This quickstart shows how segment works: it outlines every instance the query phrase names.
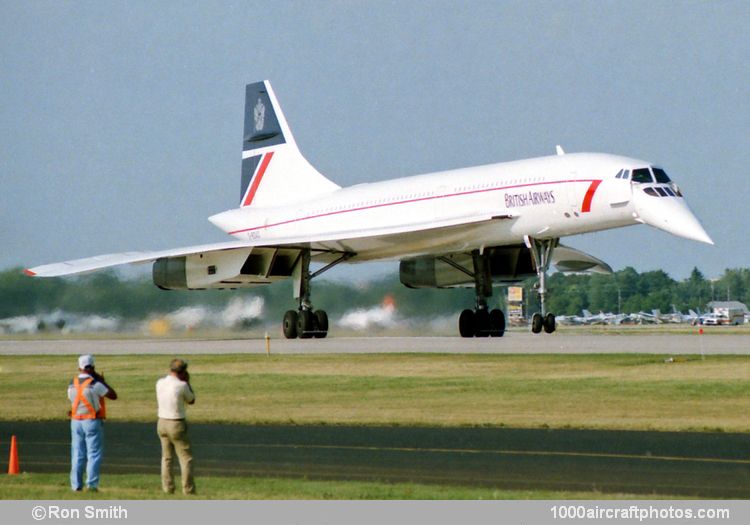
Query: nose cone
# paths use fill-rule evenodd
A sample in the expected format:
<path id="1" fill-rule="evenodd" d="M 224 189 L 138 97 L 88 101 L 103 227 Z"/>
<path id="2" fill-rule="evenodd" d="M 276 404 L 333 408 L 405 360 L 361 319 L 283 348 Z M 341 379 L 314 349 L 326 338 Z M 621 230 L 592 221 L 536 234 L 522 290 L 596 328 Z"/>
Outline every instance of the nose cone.
<path id="1" fill-rule="evenodd" d="M 672 234 L 685 238 L 713 245 L 714 243 L 688 206 L 684 199 L 679 197 L 659 197 L 646 194 L 642 189 L 634 189 L 634 203 L 636 212 L 640 220 L 647 224 Z"/>

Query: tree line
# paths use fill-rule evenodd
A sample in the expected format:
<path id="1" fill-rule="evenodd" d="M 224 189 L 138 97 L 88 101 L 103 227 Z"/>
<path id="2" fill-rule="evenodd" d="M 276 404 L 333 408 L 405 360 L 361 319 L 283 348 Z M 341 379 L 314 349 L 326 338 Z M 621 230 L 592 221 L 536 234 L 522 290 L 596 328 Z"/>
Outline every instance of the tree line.
<path id="1" fill-rule="evenodd" d="M 267 312 L 275 315 L 294 307 L 290 282 L 233 291 L 210 290 L 204 291 L 163 291 L 155 287 L 149 278 L 127 279 L 107 271 L 75 278 L 33 279 L 23 275 L 20 267 L 0 272 L 0 318 L 40 314 L 58 310 L 74 313 L 116 316 L 125 319 L 140 319 L 173 311 L 186 306 L 198 305 L 222 307 L 237 294 L 264 297 Z M 708 280 L 696 267 L 685 280 L 677 281 L 661 270 L 640 273 L 629 267 L 609 275 L 570 274 L 554 273 L 548 279 L 547 310 L 560 315 L 578 315 L 582 310 L 629 313 L 659 309 L 663 312 L 671 311 L 673 305 L 680 311 L 703 309 L 710 300 L 735 300 L 750 304 L 750 269 L 727 269 L 719 279 Z M 356 308 L 370 308 L 380 304 L 387 294 L 394 300 L 399 314 L 405 317 L 431 317 L 449 315 L 474 305 L 474 289 L 410 290 L 400 284 L 397 276 L 389 276 L 363 285 L 323 280 L 314 283 L 312 302 L 335 316 Z M 538 310 L 535 278 L 523 282 L 528 313 Z M 497 287 L 490 304 L 503 306 L 505 302 L 504 288 Z"/>
<path id="2" fill-rule="evenodd" d="M 707 303 L 714 300 L 720 301 L 733 300 L 748 304 L 750 300 L 750 269 L 726 269 L 720 278 L 712 280 L 706 279 L 702 272 L 695 267 L 688 278 L 677 282 L 662 270 L 639 273 L 631 266 L 610 275 L 565 275 L 558 273 L 552 275 L 549 280 L 550 297 L 547 304 L 549 311 L 569 315 L 579 314 L 584 308 L 594 312 L 633 313 L 657 309 L 667 313 L 674 307 L 682 312 L 692 309 L 705 311 Z"/>

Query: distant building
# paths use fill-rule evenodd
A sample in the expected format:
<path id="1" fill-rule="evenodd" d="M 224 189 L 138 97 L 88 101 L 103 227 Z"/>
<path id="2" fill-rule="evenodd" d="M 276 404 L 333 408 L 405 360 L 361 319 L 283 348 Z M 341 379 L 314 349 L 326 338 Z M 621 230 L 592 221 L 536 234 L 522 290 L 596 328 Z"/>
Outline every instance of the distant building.
<path id="1" fill-rule="evenodd" d="M 717 310 L 722 310 L 726 313 L 729 309 L 736 310 L 740 310 L 743 314 L 749 312 L 748 308 L 745 304 L 738 301 L 713 301 L 708 303 L 708 307 L 716 313 L 721 313 Z"/>
<path id="2" fill-rule="evenodd" d="M 718 324 L 739 324 L 744 323 L 745 315 L 749 313 L 747 306 L 745 304 L 738 301 L 713 301 L 708 303 L 708 306 L 711 311 L 719 320 Z"/>

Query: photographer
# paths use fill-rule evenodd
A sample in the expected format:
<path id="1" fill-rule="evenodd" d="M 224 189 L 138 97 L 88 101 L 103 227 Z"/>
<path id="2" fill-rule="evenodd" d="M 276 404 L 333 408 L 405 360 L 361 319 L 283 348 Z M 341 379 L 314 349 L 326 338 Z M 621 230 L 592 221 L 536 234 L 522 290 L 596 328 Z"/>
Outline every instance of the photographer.
<path id="1" fill-rule="evenodd" d="M 185 404 L 195 404 L 195 395 L 189 382 L 188 363 L 181 359 L 173 359 L 170 363 L 170 373 L 157 381 L 156 386 L 158 413 L 157 433 L 161 442 L 162 451 L 161 468 L 162 487 L 165 493 L 173 493 L 175 489 L 172 467 L 175 452 L 180 464 L 183 494 L 195 494 L 195 487 L 192 470 L 192 463 L 193 459 L 190 442 L 187 435 L 186 412 Z"/>
<path id="2" fill-rule="evenodd" d="M 96 372 L 94 364 L 94 356 L 86 354 L 78 358 L 79 374 L 68 384 L 67 395 L 71 403 L 71 471 L 70 478 L 71 488 L 75 491 L 81 491 L 83 487 L 83 472 L 85 466 L 87 475 L 86 484 L 88 490 L 94 492 L 98 490 L 100 470 L 104 449 L 104 433 L 103 422 L 106 416 L 105 398 L 117 400 L 116 391 L 104 381 L 104 377 Z"/>

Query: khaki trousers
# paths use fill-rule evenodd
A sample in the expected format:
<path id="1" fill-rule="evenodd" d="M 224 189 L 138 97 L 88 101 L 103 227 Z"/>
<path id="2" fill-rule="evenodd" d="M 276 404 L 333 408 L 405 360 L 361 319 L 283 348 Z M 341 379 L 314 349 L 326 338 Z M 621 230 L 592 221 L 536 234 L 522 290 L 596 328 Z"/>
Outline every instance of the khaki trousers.
<path id="1" fill-rule="evenodd" d="M 175 489 L 172 467 L 175 451 L 180 464 L 183 494 L 195 494 L 195 489 L 192 464 L 193 460 L 190 442 L 187 433 L 187 425 L 185 420 L 174 420 L 158 418 L 157 431 L 160 439 L 162 451 L 161 470 L 162 487 L 165 493 L 173 493 Z"/>

